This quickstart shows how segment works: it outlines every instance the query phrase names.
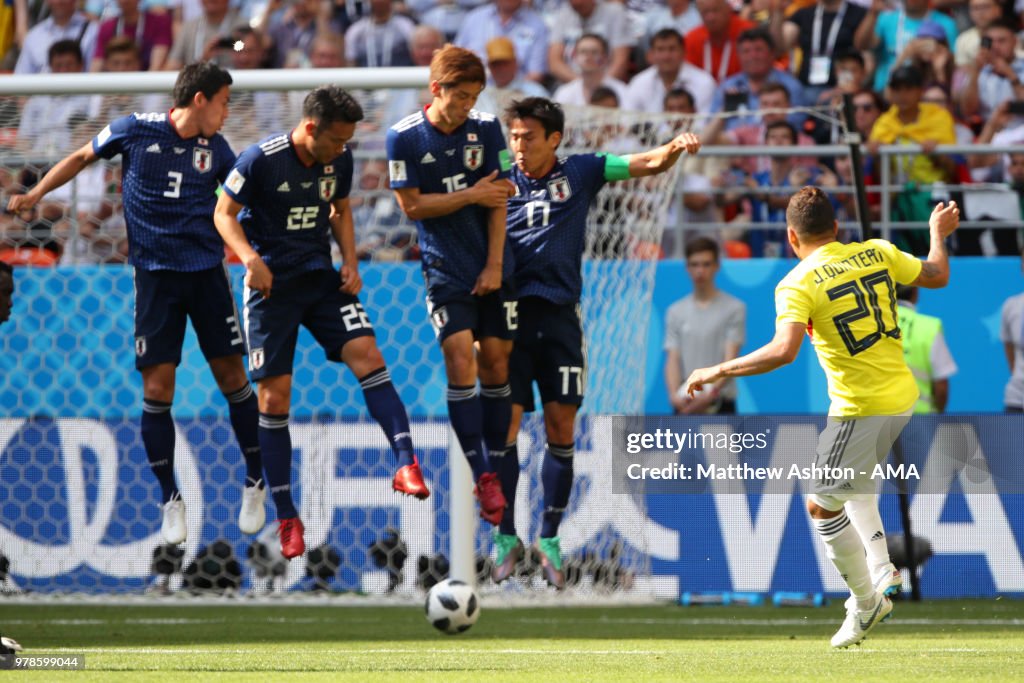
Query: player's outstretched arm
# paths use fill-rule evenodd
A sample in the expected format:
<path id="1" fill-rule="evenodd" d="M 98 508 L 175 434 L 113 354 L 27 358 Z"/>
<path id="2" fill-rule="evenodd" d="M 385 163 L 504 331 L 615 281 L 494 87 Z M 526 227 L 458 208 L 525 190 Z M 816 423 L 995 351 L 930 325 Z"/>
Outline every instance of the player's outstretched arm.
<path id="1" fill-rule="evenodd" d="M 14 212 L 30 209 L 50 192 L 60 187 L 75 177 L 84 169 L 99 158 L 93 150 L 91 141 L 60 161 L 29 191 L 22 195 L 16 195 L 11 197 L 8 204 L 8 210 Z"/>
<path id="2" fill-rule="evenodd" d="M 777 325 L 776 334 L 772 341 L 747 355 L 723 362 L 713 367 L 696 369 L 685 382 L 686 392 L 691 396 L 703 389 L 704 385 L 712 383 L 722 378 L 762 374 L 795 361 L 807 326 L 799 323 L 785 322 Z"/>
<path id="3" fill-rule="evenodd" d="M 228 247 L 232 249 L 246 267 L 245 285 L 260 292 L 264 298 L 269 298 L 273 276 L 259 255 L 251 246 L 237 217 L 243 206 L 225 192 L 221 193 L 214 214 L 214 225 Z"/>
<path id="4" fill-rule="evenodd" d="M 359 294 L 362 284 L 361 277 L 359 273 L 354 230 L 354 222 L 348 197 L 341 199 L 337 199 L 332 202 L 330 220 L 332 233 L 339 246 L 342 255 L 341 280 L 340 291 L 354 296 Z"/>
<path id="5" fill-rule="evenodd" d="M 930 242 L 930 247 L 927 259 L 923 262 L 921 272 L 911 285 L 929 288 L 940 288 L 945 286 L 949 279 L 949 259 L 944 240 L 955 231 L 959 225 L 960 210 L 956 202 L 952 201 L 947 204 L 941 202 L 934 208 L 929 220 Z"/>
<path id="6" fill-rule="evenodd" d="M 455 212 L 464 207 L 475 204 L 491 209 L 504 207 L 508 198 L 515 191 L 509 180 L 497 179 L 497 171 L 494 171 L 469 188 L 448 193 L 422 193 L 415 187 L 394 189 L 396 198 L 404 213 L 412 220 L 421 220 L 445 216 Z"/>
<path id="7" fill-rule="evenodd" d="M 701 146 L 700 138 L 695 134 L 687 132 L 681 134 L 668 143 L 643 153 L 629 155 L 628 159 L 629 163 L 628 169 L 630 178 L 650 176 L 661 173 L 672 167 L 683 153 L 696 154 Z"/>

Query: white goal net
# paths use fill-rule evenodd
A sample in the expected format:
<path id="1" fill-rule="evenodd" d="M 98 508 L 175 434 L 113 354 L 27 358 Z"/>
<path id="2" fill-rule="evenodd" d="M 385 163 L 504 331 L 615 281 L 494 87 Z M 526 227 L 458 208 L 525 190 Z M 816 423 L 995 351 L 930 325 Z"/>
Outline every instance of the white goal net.
<path id="1" fill-rule="evenodd" d="M 451 542 L 451 500 L 443 361 L 426 313 L 415 232 L 387 189 L 383 139 L 388 126 L 423 101 L 424 89 L 373 89 L 356 91 L 368 117 L 357 129 L 353 207 L 365 286 L 362 296 L 395 383 L 413 421 L 413 436 L 433 494 L 426 503 L 400 497 L 390 490 L 394 460 L 378 427 L 368 418 L 358 384 L 343 366 L 328 362 L 309 334 L 301 333 L 294 368 L 292 430 L 295 495 L 306 529 L 307 556 L 286 564 L 279 558 L 273 522 L 257 537 L 243 536 L 236 525 L 244 468 L 225 407 L 190 329 L 186 339 L 172 412 L 176 425 L 176 471 L 187 508 L 188 542 L 179 549 L 161 547 L 159 492 L 145 457 L 138 424 L 142 401 L 140 377 L 134 368 L 132 271 L 126 264 L 118 162 L 99 162 L 31 212 L 0 217 L 0 259 L 18 264 L 13 315 L 0 331 L 0 582 L 7 591 L 37 595 L 88 594 L 316 591 L 411 595 L 446 576 Z M 648 324 L 658 248 L 670 203 L 678 199 L 678 169 L 659 177 L 607 186 L 593 209 L 586 257 L 583 307 L 589 359 L 588 393 L 578 431 L 575 490 L 560 533 L 572 593 L 650 597 L 658 591 L 649 578 L 652 552 L 671 560 L 677 551 L 646 516 L 643 498 L 612 494 L 609 415 L 642 412 Z M 162 111 L 170 106 L 164 93 L 0 96 L 0 184 L 3 200 L 31 185 L 62 156 L 87 141 L 112 117 L 137 110 Z M 591 151 L 636 152 L 667 142 L 687 122 L 594 109 L 568 112 L 564 153 Z M 236 86 L 224 134 L 237 152 L 271 133 L 296 124 L 305 89 L 253 91 Z M 538 534 L 541 509 L 540 466 L 544 445 L 542 421 L 536 415 L 524 421 L 517 528 L 528 543 Z M 494 591 L 503 595 L 547 593 L 529 561 L 509 584 Z M 475 548 L 483 571 L 492 552 L 488 526 L 477 531 Z M 242 268 L 230 268 L 237 296 L 241 290 Z"/>

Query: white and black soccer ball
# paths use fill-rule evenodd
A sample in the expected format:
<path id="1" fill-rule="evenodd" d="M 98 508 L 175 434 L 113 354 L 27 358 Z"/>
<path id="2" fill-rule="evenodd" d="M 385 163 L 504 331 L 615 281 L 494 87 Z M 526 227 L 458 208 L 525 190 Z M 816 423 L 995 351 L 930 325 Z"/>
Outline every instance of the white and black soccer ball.
<path id="1" fill-rule="evenodd" d="M 480 613 L 478 597 L 471 586 L 460 580 L 447 579 L 432 587 L 428 593 L 425 605 L 426 618 L 437 629 L 447 634 L 461 633 L 469 629 L 477 620 Z"/>

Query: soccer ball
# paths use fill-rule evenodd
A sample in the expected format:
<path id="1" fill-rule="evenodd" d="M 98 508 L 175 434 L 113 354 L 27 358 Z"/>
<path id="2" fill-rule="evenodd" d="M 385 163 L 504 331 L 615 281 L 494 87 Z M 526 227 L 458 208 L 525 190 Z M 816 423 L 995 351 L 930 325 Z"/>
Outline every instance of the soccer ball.
<path id="1" fill-rule="evenodd" d="M 437 629 L 448 634 L 456 634 L 466 631 L 476 622 L 480 614 L 478 597 L 472 587 L 463 581 L 447 579 L 432 587 L 428 593 L 425 605 L 426 618 Z"/>

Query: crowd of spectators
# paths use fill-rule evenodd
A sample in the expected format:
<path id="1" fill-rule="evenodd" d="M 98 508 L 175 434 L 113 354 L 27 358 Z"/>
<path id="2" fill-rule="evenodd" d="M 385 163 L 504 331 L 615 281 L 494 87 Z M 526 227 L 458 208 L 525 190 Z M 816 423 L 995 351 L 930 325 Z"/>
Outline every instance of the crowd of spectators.
<path id="1" fill-rule="evenodd" d="M 926 216 L 933 201 L 965 193 L 945 188 L 973 182 L 1005 183 L 1002 201 L 966 202 L 967 219 L 1020 220 L 1023 188 L 1012 156 L 936 154 L 936 145 L 975 142 L 1024 144 L 1024 45 L 1020 32 L 1024 0 L 790 0 L 368 0 L 15 0 L 0 9 L 0 51 L 7 70 L 18 74 L 174 70 L 195 59 L 211 59 L 233 69 L 423 66 L 446 41 L 475 50 L 487 64 L 490 82 L 477 108 L 498 112 L 512 98 L 544 94 L 568 106 L 603 106 L 628 111 L 706 115 L 695 127 L 707 144 L 808 146 L 840 142 L 840 127 L 809 109 L 837 107 L 845 93 L 854 96 L 855 126 L 867 143 L 866 177 L 870 183 L 880 179 L 879 145 L 913 143 L 922 151 L 892 158 L 892 180 L 901 188 L 891 208 L 894 221 L 916 221 Z M 703 230 L 728 239 L 727 255 L 785 255 L 788 247 L 780 235 L 787 195 L 779 189 L 811 182 L 839 188 L 852 184 L 850 161 L 795 154 L 791 157 L 721 156 L 686 168 L 681 205 L 670 208 L 666 226 L 665 255 L 679 256 L 686 235 Z M 0 141 L 11 153 L 48 157 L 64 155 L 111 118 L 130 111 L 166 108 L 160 96 L 37 96 L 22 99 L 12 117 L 8 102 L 0 114 L 19 122 Z M 76 261 L 123 259 L 123 244 L 94 248 L 92 237 L 117 233 L 118 211 L 107 190 L 117 183 L 117 170 L 100 166 L 78 190 L 77 217 L 60 210 L 60 197 L 33 217 L 3 217 L 0 238 L 10 247 L 16 234 L 33 234 L 31 220 L 51 227 L 47 244 L 61 255 L 67 222 L 74 218 L 91 243 L 68 251 Z M 366 161 L 360 186 L 373 193 L 361 209 L 372 227 L 361 238 L 366 258 L 416 258 L 415 241 L 404 218 L 383 200 L 387 183 L 377 164 Z M 297 104 L 295 93 L 238 92 L 232 105 L 251 114 L 232 123 L 234 135 L 249 141 L 288 122 Z M 379 132 L 427 101 L 426 89 L 365 92 L 368 109 L 377 112 L 363 132 Z M 957 249 L 964 254 L 1020 251 L 1017 230 L 999 228 L 984 238 L 979 231 L 964 231 Z M 856 218 L 852 192 L 835 192 L 836 207 L 844 221 Z M 927 247 L 918 233 L 901 233 L 902 246 L 917 252 Z M 22 186 L 35 172 L 8 173 L 5 185 Z M 610 142 L 629 148 L 630 136 L 619 129 Z M 869 194 L 873 218 L 880 213 L 879 193 Z"/>

